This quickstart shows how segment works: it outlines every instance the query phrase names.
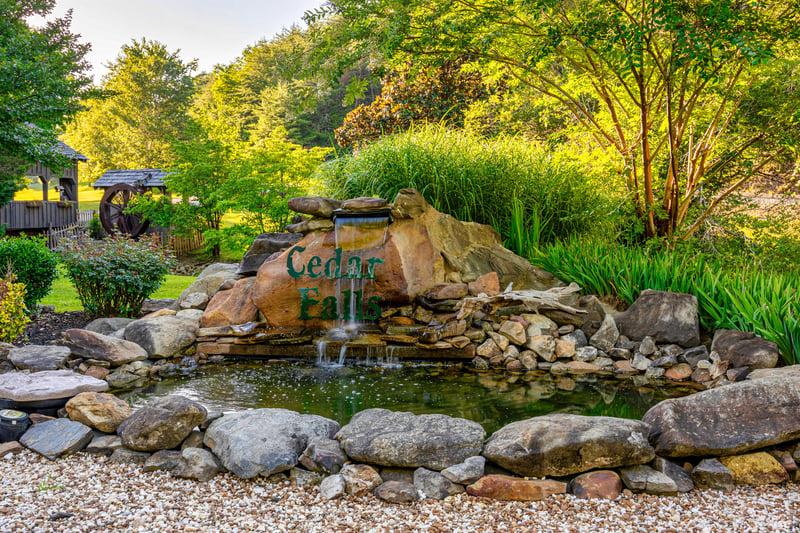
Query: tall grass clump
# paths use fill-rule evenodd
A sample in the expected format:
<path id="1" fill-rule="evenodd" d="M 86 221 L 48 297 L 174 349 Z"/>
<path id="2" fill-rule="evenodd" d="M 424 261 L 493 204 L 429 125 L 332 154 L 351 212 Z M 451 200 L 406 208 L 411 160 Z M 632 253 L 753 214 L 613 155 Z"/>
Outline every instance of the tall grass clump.
<path id="1" fill-rule="evenodd" d="M 468 131 L 455 131 L 439 125 L 419 128 L 383 138 L 352 154 L 346 155 L 320 166 L 317 173 L 325 180 L 330 195 L 341 199 L 362 196 L 374 196 L 393 200 L 399 190 L 410 187 L 419 190 L 432 206 L 461 220 L 473 221 L 494 226 L 508 247 L 520 255 L 530 257 L 538 245 L 571 235 L 587 233 L 601 225 L 609 203 L 586 178 L 577 166 L 540 146 L 516 137 L 505 136 L 489 139 Z"/>
<path id="2" fill-rule="evenodd" d="M 576 282 L 588 292 L 604 295 L 610 294 L 631 305 L 644 289 L 687 293 L 697 296 L 699 318 L 703 328 L 710 331 L 724 328 L 752 332 L 776 343 L 786 364 L 800 364 L 800 297 L 797 274 L 765 271 L 752 268 L 740 268 L 732 269 L 723 262 L 697 252 L 664 250 L 656 247 L 629 247 L 602 240 L 583 240 L 575 238 L 545 246 L 534 259 L 534 263 L 567 282 Z"/>

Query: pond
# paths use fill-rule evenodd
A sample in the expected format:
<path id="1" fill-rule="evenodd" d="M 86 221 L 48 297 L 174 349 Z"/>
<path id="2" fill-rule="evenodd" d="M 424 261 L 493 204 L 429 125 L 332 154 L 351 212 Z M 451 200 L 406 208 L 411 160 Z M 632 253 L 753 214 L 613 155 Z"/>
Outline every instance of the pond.
<path id="1" fill-rule="evenodd" d="M 638 386 L 630 379 L 601 378 L 594 376 L 562 377 L 539 373 L 512 376 L 502 373 L 479 373 L 464 370 L 457 366 L 425 365 L 388 368 L 373 366 L 320 366 L 296 361 L 256 362 L 203 366 L 189 375 L 167 378 L 148 387 L 120 395 L 136 408 L 157 397 L 177 393 L 199 402 L 212 411 L 239 411 L 254 408 L 276 407 L 327 417 L 345 425 L 355 413 L 368 408 L 382 408 L 419 414 L 438 413 L 469 419 L 480 423 L 489 434 L 511 422 L 554 412 L 639 418 L 651 407 L 664 399 L 691 393 L 689 389 L 652 385 Z"/>

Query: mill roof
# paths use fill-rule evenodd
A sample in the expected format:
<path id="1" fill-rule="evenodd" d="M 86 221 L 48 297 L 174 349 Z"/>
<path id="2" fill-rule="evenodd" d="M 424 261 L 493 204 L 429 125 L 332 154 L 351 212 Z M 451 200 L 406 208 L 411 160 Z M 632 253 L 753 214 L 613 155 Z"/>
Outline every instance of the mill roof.
<path id="1" fill-rule="evenodd" d="M 65 143 L 59 140 L 55 148 L 58 153 L 65 155 L 71 159 L 75 160 L 84 161 L 84 162 L 89 160 L 86 156 L 75 150 Z"/>
<path id="2" fill-rule="evenodd" d="M 92 186 L 96 188 L 107 188 L 122 183 L 130 185 L 148 188 L 151 187 L 161 187 L 165 186 L 164 179 L 170 173 L 157 169 L 115 169 L 106 171 Z"/>

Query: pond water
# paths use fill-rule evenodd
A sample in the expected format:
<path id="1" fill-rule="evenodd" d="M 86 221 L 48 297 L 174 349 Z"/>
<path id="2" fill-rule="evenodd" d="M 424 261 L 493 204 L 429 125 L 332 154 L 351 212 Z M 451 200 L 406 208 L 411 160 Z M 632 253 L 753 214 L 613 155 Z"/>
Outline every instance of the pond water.
<path id="1" fill-rule="evenodd" d="M 253 408 L 278 407 L 309 414 L 316 414 L 335 420 L 344 426 L 357 411 L 377 407 L 420 414 L 439 413 L 477 421 L 490 433 L 511 422 L 554 412 L 639 418 L 652 406 L 666 398 L 688 394 L 690 390 L 650 385 L 637 387 L 631 379 L 600 378 L 589 376 L 563 377 L 540 373 L 512 376 L 500 373 L 477 373 L 454 366 L 427 365 L 386 368 L 371 366 L 318 366 L 298 361 L 256 362 L 201 367 L 189 375 L 169 378 L 139 390 L 122 395 L 136 408 L 157 397 L 177 393 L 199 402 L 212 411 L 239 411 Z"/>

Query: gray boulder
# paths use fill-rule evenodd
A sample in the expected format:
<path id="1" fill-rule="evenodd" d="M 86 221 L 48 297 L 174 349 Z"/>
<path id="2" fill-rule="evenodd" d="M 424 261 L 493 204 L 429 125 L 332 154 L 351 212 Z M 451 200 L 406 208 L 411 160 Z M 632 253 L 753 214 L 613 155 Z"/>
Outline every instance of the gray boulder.
<path id="1" fill-rule="evenodd" d="M 721 361 L 730 361 L 732 368 L 746 367 L 751 370 L 775 367 L 778 362 L 780 354 L 776 343 L 762 338 L 752 333 L 722 329 L 715 332 L 711 348 L 711 352 L 716 352 Z"/>
<path id="2" fill-rule="evenodd" d="M 773 377 L 734 383 L 681 398 L 668 399 L 657 404 L 646 413 L 642 420 L 650 426 L 650 440 L 658 455 L 670 457 L 732 455 L 800 438 L 800 377 Z"/>
<path id="3" fill-rule="evenodd" d="M 355 460 L 383 466 L 414 467 L 424 466 L 431 469 L 440 470 L 461 463 L 466 459 L 480 453 L 485 433 L 484 429 L 476 422 L 438 414 L 420 415 L 404 412 L 395 412 L 384 409 L 368 409 L 355 414 L 349 424 L 342 428 L 336 436 L 347 455 Z"/>
<path id="4" fill-rule="evenodd" d="M 134 321 L 135 319 L 121 317 L 109 317 L 105 318 L 99 318 L 92 321 L 83 328 L 85 330 L 104 335 L 108 335 L 126 327 L 130 323 Z"/>
<path id="5" fill-rule="evenodd" d="M 703 489 L 718 490 L 724 492 L 730 492 L 734 490 L 733 476 L 730 470 L 726 467 L 718 460 L 713 458 L 704 459 L 692 470 L 692 479 L 694 483 L 698 488 Z"/>
<path id="6" fill-rule="evenodd" d="M 0 375 L 0 399 L 6 399 L 21 402 L 27 402 L 66 398 L 70 398 L 82 392 L 105 392 L 110 387 L 106 381 L 87 376 L 68 370 L 54 370 L 31 373 L 25 372 L 10 372 Z"/>
<path id="7" fill-rule="evenodd" d="M 669 344 L 673 343 L 685 347 L 691 347 L 700 344 L 699 329 L 699 319 L 697 311 L 697 299 L 694 295 L 651 290 L 643 291 L 634 303 L 626 311 L 616 315 L 616 322 L 621 334 L 633 340 L 639 341 L 648 336 L 654 337 L 655 342 Z"/>
<path id="8" fill-rule="evenodd" d="M 127 363 L 146 359 L 148 354 L 141 346 L 132 342 L 83 329 L 70 329 L 63 333 L 64 342 L 72 354 L 87 359 L 93 359 L 110 362 L 112 366 L 120 366 Z"/>
<path id="9" fill-rule="evenodd" d="M 143 316 L 163 309 L 172 309 L 177 310 L 178 308 L 177 300 L 173 298 L 163 298 L 159 299 L 148 299 L 143 302 L 140 312 Z"/>
<path id="10" fill-rule="evenodd" d="M 51 460 L 57 459 L 71 454 L 81 450 L 92 440 L 93 434 L 92 429 L 81 423 L 62 418 L 50 420 L 32 425 L 19 440 L 20 444 L 38 453 Z"/>
<path id="11" fill-rule="evenodd" d="M 590 344 L 601 351 L 608 352 L 615 347 L 615 346 L 620 334 L 614 319 L 610 314 L 609 314 L 604 317 L 600 327 L 590 339 Z"/>
<path id="12" fill-rule="evenodd" d="M 179 307 L 183 310 L 201 310 L 205 308 L 209 301 L 209 296 L 203 292 L 195 292 L 187 295 L 180 300 Z"/>
<path id="13" fill-rule="evenodd" d="M 98 435 L 93 438 L 84 450 L 87 453 L 108 456 L 112 455 L 115 450 L 123 447 L 121 440 L 118 435 Z"/>
<path id="14" fill-rule="evenodd" d="M 265 233 L 258 236 L 243 257 L 238 269 L 237 274 L 244 276 L 252 276 L 256 274 L 260 266 L 272 255 L 296 244 L 304 236 L 300 233 L 284 233 Z"/>
<path id="15" fill-rule="evenodd" d="M 251 478 L 260 475 L 267 477 L 273 474 L 291 469 L 297 464 L 301 454 L 313 437 L 332 438 L 340 428 L 337 422 L 315 415 L 304 415 L 284 409 L 258 409 L 238 413 L 228 414 L 213 422 L 206 432 L 204 442 L 220 459 L 224 467 L 240 477 Z"/>
<path id="16" fill-rule="evenodd" d="M 110 462 L 121 464 L 130 464 L 143 465 L 151 455 L 150 453 L 133 450 L 125 447 L 120 447 L 113 451 L 109 459 Z"/>
<path id="17" fill-rule="evenodd" d="M 343 497 L 346 493 L 346 488 L 344 480 L 341 475 L 336 474 L 323 479 L 320 485 L 320 496 L 326 500 L 330 500 Z"/>
<path id="18" fill-rule="evenodd" d="M 374 491 L 374 495 L 378 498 L 390 503 L 401 504 L 407 504 L 419 499 L 418 492 L 412 483 L 401 481 L 387 481 L 378 486 Z"/>
<path id="19" fill-rule="evenodd" d="M 193 283 L 182 292 L 177 301 L 179 308 L 186 298 L 193 293 L 205 293 L 210 299 L 224 283 L 229 280 L 237 280 L 241 278 L 237 273 L 239 266 L 238 264 L 215 263 L 207 267 L 201 272 Z"/>
<path id="20" fill-rule="evenodd" d="M 171 469 L 171 474 L 175 477 L 191 479 L 206 482 L 216 475 L 220 471 L 220 467 L 219 463 L 212 453 L 207 450 L 199 448 L 187 448 L 182 450 L 180 459 L 175 467 Z"/>
<path id="21" fill-rule="evenodd" d="M 160 316 L 137 320 L 126 327 L 125 332 L 125 339 L 141 346 L 150 358 L 167 358 L 178 354 L 194 343 L 198 329 L 198 322 L 193 320 L 174 316 Z"/>
<path id="22" fill-rule="evenodd" d="M 691 491 L 694 487 L 691 474 L 684 468 L 662 457 L 656 457 L 652 464 L 653 468 L 667 476 L 674 482 L 678 492 L 682 493 Z"/>
<path id="23" fill-rule="evenodd" d="M 172 395 L 159 398 L 150 402 L 135 412 L 120 425 L 117 432 L 125 446 L 138 451 L 154 451 L 174 448 L 179 446 L 195 427 L 203 422 L 206 416 L 206 409 L 200 404 L 182 396 Z"/>
<path id="24" fill-rule="evenodd" d="M 182 452 L 174 450 L 160 450 L 151 455 L 145 462 L 143 469 L 146 472 L 150 472 L 160 470 L 171 470 L 177 466 L 182 457 Z"/>
<path id="25" fill-rule="evenodd" d="M 200 309 L 184 309 L 177 312 L 175 316 L 178 318 L 184 318 L 199 322 L 200 318 L 203 316 L 204 311 Z"/>
<path id="26" fill-rule="evenodd" d="M 485 462 L 485 458 L 481 456 L 467 458 L 463 463 L 449 467 L 441 472 L 443 476 L 453 483 L 464 485 L 468 485 L 474 483 L 484 475 Z"/>
<path id="27" fill-rule="evenodd" d="M 64 367 L 64 363 L 70 354 L 70 349 L 63 346 L 51 346 L 30 345 L 12 349 L 8 352 L 8 360 L 17 368 L 21 370 L 28 370 L 35 372 L 50 370 L 56 370 Z"/>
<path id="28" fill-rule="evenodd" d="M 463 486 L 453 483 L 440 473 L 423 468 L 418 468 L 414 473 L 414 480 L 413 484 L 418 493 L 427 498 L 438 500 L 442 500 L 451 495 L 466 491 Z"/>
<path id="29" fill-rule="evenodd" d="M 654 451 L 647 441 L 649 427 L 640 421 L 609 417 L 595 417 L 565 414 L 552 414 L 512 423 L 495 432 L 485 443 L 483 456 L 498 465 L 518 475 L 536 477 L 569 475 L 599 468 L 608 468 L 649 463 L 654 457 Z"/>
<path id="30" fill-rule="evenodd" d="M 656 494 L 673 495 L 679 492 L 676 483 L 668 476 L 646 465 L 637 465 L 620 469 L 620 476 L 625 486 L 632 491 L 637 492 L 644 492 L 650 494 Z"/>

